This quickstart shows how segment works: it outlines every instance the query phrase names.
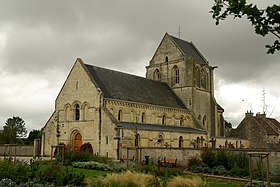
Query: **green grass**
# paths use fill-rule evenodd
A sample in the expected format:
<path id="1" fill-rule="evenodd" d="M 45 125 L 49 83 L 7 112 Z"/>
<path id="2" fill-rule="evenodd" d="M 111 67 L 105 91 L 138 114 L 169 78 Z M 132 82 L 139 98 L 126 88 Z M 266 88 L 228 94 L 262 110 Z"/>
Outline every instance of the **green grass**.
<path id="1" fill-rule="evenodd" d="M 74 172 L 77 173 L 83 173 L 87 179 L 87 177 L 96 177 L 105 176 L 109 173 L 112 173 L 107 171 L 93 170 L 85 169 L 77 168 L 73 168 Z"/>
<path id="2" fill-rule="evenodd" d="M 230 184 L 221 184 L 213 183 L 209 183 L 208 182 L 207 187 L 236 187 L 236 185 Z"/>

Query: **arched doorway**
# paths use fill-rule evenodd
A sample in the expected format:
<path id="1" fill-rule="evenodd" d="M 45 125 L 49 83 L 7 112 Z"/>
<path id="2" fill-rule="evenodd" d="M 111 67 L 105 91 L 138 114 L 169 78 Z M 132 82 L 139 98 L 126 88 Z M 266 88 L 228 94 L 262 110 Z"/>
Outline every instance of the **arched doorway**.
<path id="1" fill-rule="evenodd" d="M 75 151 L 79 151 L 82 145 L 82 135 L 79 133 L 78 133 L 74 135 L 74 149 Z"/>

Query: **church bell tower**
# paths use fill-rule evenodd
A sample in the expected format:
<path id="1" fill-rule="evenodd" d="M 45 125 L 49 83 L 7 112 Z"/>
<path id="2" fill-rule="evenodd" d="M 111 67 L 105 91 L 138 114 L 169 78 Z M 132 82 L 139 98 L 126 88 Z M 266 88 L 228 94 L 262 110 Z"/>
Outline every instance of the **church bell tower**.
<path id="1" fill-rule="evenodd" d="M 192 42 L 188 42 L 170 35 L 166 33 L 159 45 L 149 64 L 146 68 L 146 78 L 167 83 L 193 114 L 195 121 L 200 124 L 201 127 L 209 132 L 209 137 L 218 136 L 223 136 L 224 127 L 222 114 L 224 110 L 215 101 L 214 94 L 213 71 L 216 67 L 211 67 L 208 62 L 199 51 Z"/>

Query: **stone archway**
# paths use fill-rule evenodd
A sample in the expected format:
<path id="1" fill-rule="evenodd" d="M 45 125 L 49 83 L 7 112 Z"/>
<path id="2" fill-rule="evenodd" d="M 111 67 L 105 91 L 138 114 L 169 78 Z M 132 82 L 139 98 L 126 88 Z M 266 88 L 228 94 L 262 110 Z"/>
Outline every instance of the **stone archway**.
<path id="1" fill-rule="evenodd" d="M 82 145 L 82 135 L 80 133 L 76 133 L 74 136 L 73 140 L 74 150 L 76 151 L 80 151 L 80 149 Z"/>

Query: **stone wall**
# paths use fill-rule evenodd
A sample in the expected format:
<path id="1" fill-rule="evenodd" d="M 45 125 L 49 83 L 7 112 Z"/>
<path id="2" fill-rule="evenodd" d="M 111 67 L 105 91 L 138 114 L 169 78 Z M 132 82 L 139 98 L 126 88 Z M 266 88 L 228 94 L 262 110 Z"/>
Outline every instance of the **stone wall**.
<path id="1" fill-rule="evenodd" d="M 150 159 L 155 163 L 156 163 L 159 157 L 164 157 L 177 158 L 177 161 L 178 165 L 186 167 L 188 162 L 188 159 L 195 156 L 196 157 L 200 157 L 201 153 L 202 153 L 203 149 L 197 148 L 198 149 L 192 148 L 142 148 L 140 149 L 139 150 L 139 155 L 141 161 L 145 160 L 145 156 L 149 156 Z M 268 152 L 269 156 L 270 168 L 274 167 L 276 165 L 280 165 L 280 151 L 270 151 L 251 149 L 224 149 L 222 150 L 232 151 L 233 153 L 246 152 L 244 153 L 253 152 Z M 129 159 L 134 158 L 136 157 L 135 152 L 136 154 L 136 149 L 129 149 Z M 212 149 L 213 151 L 217 151 L 222 149 Z M 126 149 L 125 151 L 122 152 L 126 152 Z"/>
<path id="2" fill-rule="evenodd" d="M 6 155 L 7 156 L 14 156 L 15 154 L 15 150 L 16 152 L 16 156 L 33 156 L 34 154 L 34 146 L 8 146 L 0 145 L 0 155 L 2 156 Z"/>

